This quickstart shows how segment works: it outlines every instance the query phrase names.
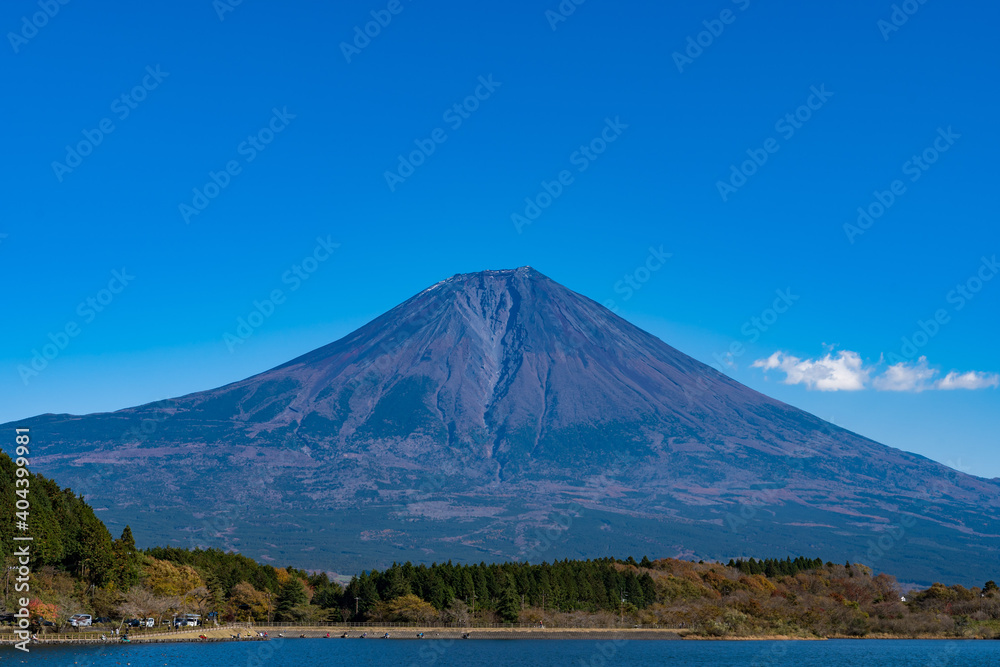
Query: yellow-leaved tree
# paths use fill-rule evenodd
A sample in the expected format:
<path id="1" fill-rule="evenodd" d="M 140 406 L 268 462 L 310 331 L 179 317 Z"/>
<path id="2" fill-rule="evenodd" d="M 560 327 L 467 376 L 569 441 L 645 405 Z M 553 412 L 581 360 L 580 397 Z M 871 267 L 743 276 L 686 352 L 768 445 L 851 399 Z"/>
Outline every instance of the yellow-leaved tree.
<path id="1" fill-rule="evenodd" d="M 176 565 L 167 561 L 149 558 L 144 570 L 146 587 L 150 589 L 153 594 L 159 597 L 183 597 L 195 589 L 206 587 L 205 583 L 197 572 L 189 565 Z"/>
<path id="2" fill-rule="evenodd" d="M 265 593 L 258 590 L 251 584 L 245 581 L 237 584 L 231 590 L 229 602 L 229 616 L 239 621 L 247 621 L 252 620 L 257 621 L 266 620 L 268 615 L 268 599 Z"/>
<path id="3" fill-rule="evenodd" d="M 372 617 L 378 621 L 427 623 L 438 618 L 438 613 L 432 605 L 414 594 L 407 594 L 388 601 L 379 602 L 372 611 Z"/>

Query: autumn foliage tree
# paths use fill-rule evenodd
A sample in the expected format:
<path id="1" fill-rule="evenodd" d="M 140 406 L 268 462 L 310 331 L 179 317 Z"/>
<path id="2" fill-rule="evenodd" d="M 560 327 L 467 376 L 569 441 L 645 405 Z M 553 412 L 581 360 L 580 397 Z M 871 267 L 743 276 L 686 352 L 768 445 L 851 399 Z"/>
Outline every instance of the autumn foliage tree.
<path id="1" fill-rule="evenodd" d="M 264 592 L 258 590 L 251 584 L 247 582 L 240 582 L 233 587 L 230 594 L 227 616 L 235 620 L 246 621 L 253 620 L 257 621 L 267 618 L 268 610 L 268 600 Z"/>
<path id="2" fill-rule="evenodd" d="M 434 607 L 417 596 L 411 593 L 394 598 L 391 600 L 377 603 L 372 610 L 371 614 L 374 619 L 385 622 L 403 622 L 428 623 L 437 618 L 438 614 Z"/>
<path id="3" fill-rule="evenodd" d="M 45 603 L 33 597 L 29 602 L 28 607 L 31 623 L 34 625 L 39 625 L 41 621 L 57 622 L 59 618 L 59 608 L 56 604 Z"/>

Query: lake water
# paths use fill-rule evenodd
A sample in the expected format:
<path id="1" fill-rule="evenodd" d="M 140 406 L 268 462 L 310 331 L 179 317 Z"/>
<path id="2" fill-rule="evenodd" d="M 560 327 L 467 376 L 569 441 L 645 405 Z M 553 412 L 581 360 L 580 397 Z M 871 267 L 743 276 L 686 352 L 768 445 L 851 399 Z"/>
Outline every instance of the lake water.
<path id="1" fill-rule="evenodd" d="M 411 667 L 488 665 L 492 667 L 561 665 L 597 667 L 616 665 L 643 666 L 677 665 L 715 667 L 830 667 L 838 664 L 865 667 L 961 667 L 1000 666 L 1000 641 L 896 640 L 839 640 L 794 642 L 771 641 L 660 641 L 496 640 L 410 641 L 367 639 L 288 639 L 265 642 L 66 647 L 35 646 L 29 655 L 6 646 L 0 648 L 0 665 L 22 664 L 84 667 L 90 665 L 114 665 L 141 667 L 208 665 L 215 667 L 306 667 L 331 664 Z"/>

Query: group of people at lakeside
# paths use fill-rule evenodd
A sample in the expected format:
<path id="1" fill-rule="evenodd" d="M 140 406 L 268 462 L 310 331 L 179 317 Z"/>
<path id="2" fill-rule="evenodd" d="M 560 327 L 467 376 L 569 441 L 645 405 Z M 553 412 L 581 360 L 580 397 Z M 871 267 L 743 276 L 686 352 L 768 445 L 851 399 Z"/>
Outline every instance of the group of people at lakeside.
<path id="1" fill-rule="evenodd" d="M 418 639 L 425 639 L 425 632 L 419 632 L 414 636 Z M 363 639 L 368 637 L 368 632 L 364 631 L 357 638 Z M 384 632 L 381 638 L 386 639 L 390 638 L 389 632 Z M 467 632 L 462 634 L 462 639 L 468 639 L 471 634 Z M 350 638 L 348 632 L 344 632 L 339 638 Z M 324 638 L 331 638 L 330 632 L 327 632 Z M 300 638 L 306 638 L 306 634 L 300 634 Z M 279 634 L 279 638 L 284 635 Z"/>
<path id="2" fill-rule="evenodd" d="M 118 628 L 114 628 L 110 631 L 110 635 L 113 641 L 120 636 L 120 632 Z M 109 636 L 102 632 L 101 637 L 101 641 L 107 641 Z M 123 637 L 127 639 L 128 635 L 128 631 L 127 628 Z"/>

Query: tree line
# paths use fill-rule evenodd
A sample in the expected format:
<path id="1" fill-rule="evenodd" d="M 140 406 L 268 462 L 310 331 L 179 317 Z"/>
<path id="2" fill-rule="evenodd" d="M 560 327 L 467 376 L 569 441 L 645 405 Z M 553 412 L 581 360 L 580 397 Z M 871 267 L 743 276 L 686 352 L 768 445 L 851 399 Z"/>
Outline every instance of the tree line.
<path id="1" fill-rule="evenodd" d="M 541 623 L 549 626 L 606 627 L 624 622 L 675 628 L 708 636 L 861 636 L 878 633 L 894 636 L 1000 636 L 1000 587 L 992 580 L 979 587 L 935 584 L 924 590 L 904 592 L 893 577 L 854 563 L 839 564 L 808 557 L 734 559 L 725 564 L 664 558 L 569 560 L 541 563 L 418 564 L 400 563 L 335 581 L 327 573 L 261 564 L 242 555 L 221 550 L 159 547 L 138 551 L 128 525 L 116 540 L 81 496 L 40 475 L 31 475 L 32 599 L 29 608 L 36 624 L 44 620 L 63 623 L 72 612 L 119 618 L 166 618 L 181 613 L 218 614 L 218 620 L 324 622 L 364 621 L 470 625 L 501 622 Z M 14 464 L 6 454 L 0 453 L 0 561 L 5 569 L 14 562 L 11 537 L 16 534 Z M 17 609 L 13 587 L 5 587 L 0 612 Z"/>
<path id="2" fill-rule="evenodd" d="M 824 566 L 822 559 L 812 559 L 800 556 L 793 559 L 787 557 L 783 560 L 771 558 L 759 559 L 751 558 L 747 560 L 739 559 L 730 559 L 728 566 L 735 568 L 746 574 L 762 574 L 770 578 L 780 576 L 793 576 L 801 572 L 818 569 Z M 833 564 L 828 562 L 827 566 L 832 568 Z"/>
<path id="3" fill-rule="evenodd" d="M 641 573 L 635 568 L 622 568 L 619 561 L 608 558 L 582 561 L 565 560 L 539 564 L 515 563 L 457 565 L 450 562 L 430 565 L 396 564 L 381 572 L 375 571 L 354 577 L 347 586 L 341 600 L 344 609 L 368 616 L 387 616 L 385 603 L 408 596 L 415 596 L 427 604 L 426 611 L 442 612 L 458 601 L 467 606 L 472 614 L 482 611 L 495 612 L 501 621 L 512 622 L 517 620 L 522 610 L 533 607 L 563 611 L 618 611 L 626 605 L 631 609 L 644 609 L 656 600 L 655 585 L 649 573 Z"/>

